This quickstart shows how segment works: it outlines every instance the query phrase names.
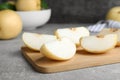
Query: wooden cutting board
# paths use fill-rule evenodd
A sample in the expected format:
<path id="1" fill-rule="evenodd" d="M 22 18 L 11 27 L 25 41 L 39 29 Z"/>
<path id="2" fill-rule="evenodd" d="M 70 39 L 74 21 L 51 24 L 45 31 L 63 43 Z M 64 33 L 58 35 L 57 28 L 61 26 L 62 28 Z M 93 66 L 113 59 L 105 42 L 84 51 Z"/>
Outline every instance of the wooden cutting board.
<path id="1" fill-rule="evenodd" d="M 51 60 L 43 56 L 40 52 L 36 52 L 31 50 L 26 47 L 23 47 L 21 48 L 23 56 L 27 59 L 27 60 L 33 67 L 33 68 L 39 72 L 48 73 L 58 72 L 71 70 L 83 68 L 95 66 L 98 66 L 108 64 L 116 63 L 120 62 L 120 47 L 115 48 L 103 54 L 93 54 L 86 52 L 82 50 L 77 51 L 75 56 L 71 59 L 66 61 L 59 61 Z"/>

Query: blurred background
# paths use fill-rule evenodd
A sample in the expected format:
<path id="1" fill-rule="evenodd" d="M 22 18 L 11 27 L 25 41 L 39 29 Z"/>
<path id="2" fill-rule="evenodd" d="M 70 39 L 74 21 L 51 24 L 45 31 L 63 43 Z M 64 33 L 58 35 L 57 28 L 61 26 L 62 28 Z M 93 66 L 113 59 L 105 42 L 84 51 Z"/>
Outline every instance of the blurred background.
<path id="1" fill-rule="evenodd" d="M 109 9 L 115 6 L 119 6 L 120 4 L 120 0 L 45 0 L 48 4 L 51 9 L 52 7 L 52 16 L 50 21 L 48 22 L 53 23 L 93 23 L 98 21 L 104 19 L 106 14 Z M 0 2 L 4 2 L 8 0 L 0 0 Z"/>

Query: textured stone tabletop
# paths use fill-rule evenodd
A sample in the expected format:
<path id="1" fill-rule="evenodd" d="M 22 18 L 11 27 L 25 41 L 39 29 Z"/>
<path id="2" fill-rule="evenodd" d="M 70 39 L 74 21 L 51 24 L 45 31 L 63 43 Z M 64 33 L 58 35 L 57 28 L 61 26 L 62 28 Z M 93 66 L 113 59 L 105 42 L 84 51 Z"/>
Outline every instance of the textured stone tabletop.
<path id="1" fill-rule="evenodd" d="M 120 63 L 108 65 L 103 66 L 95 67 L 88 68 L 75 70 L 63 72 L 48 74 L 39 73 L 34 70 L 30 65 L 23 57 L 21 54 L 21 53 L 20 49 L 23 44 L 22 39 L 21 41 L 21 36 L 23 32 L 33 32 L 40 33 L 53 34 L 54 30 L 56 30 L 58 28 L 70 27 L 81 26 L 87 26 L 84 24 L 48 24 L 43 27 L 35 29 L 28 28 L 30 29 L 24 28 L 22 33 L 16 38 L 11 40 L 0 40 L 0 80 L 120 80 Z"/>

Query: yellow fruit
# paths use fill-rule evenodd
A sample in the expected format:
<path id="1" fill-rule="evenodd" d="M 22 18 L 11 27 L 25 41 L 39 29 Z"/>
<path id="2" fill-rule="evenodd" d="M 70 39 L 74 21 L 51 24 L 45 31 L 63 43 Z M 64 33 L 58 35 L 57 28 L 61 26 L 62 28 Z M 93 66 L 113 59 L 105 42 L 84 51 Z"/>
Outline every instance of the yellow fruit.
<path id="1" fill-rule="evenodd" d="M 3 10 L 1 11 L 0 12 L 0 39 L 9 39 L 17 37 L 20 33 L 22 29 L 22 22 L 20 17 L 15 11 L 9 10 Z"/>
<path id="2" fill-rule="evenodd" d="M 109 10 L 106 16 L 107 21 L 108 20 L 111 20 L 120 21 L 120 6 L 116 7 L 114 7 Z"/>
<path id="3" fill-rule="evenodd" d="M 70 40 L 67 38 L 63 38 L 60 40 L 56 40 L 46 43 L 41 46 L 40 51 L 42 54 L 50 59 L 57 60 L 66 60 L 70 59 L 75 55 L 76 51 L 76 47 L 74 43 Z"/>
<path id="4" fill-rule="evenodd" d="M 90 34 L 90 33 L 88 29 L 84 27 L 76 27 L 74 28 L 68 28 L 58 29 L 55 31 L 55 35 L 60 39 L 64 37 L 68 38 L 75 43 L 77 47 L 81 46 L 79 44 L 79 39 L 82 37 L 91 35 Z"/>
<path id="5" fill-rule="evenodd" d="M 117 46 L 120 46 L 120 29 L 116 28 L 104 28 L 99 34 L 98 32 L 98 36 L 103 36 L 109 34 L 117 34 L 118 35 L 118 39 Z"/>
<path id="6" fill-rule="evenodd" d="M 52 41 L 57 40 L 56 36 L 52 35 L 45 34 L 41 34 L 33 33 L 25 32 L 24 34 L 23 32 L 22 38 L 25 45 L 29 48 L 36 51 L 40 51 L 41 46 L 45 43 L 51 42 Z"/>
<path id="7" fill-rule="evenodd" d="M 40 0 L 17 0 L 16 5 L 16 9 L 19 11 L 29 11 L 40 10 L 41 9 L 40 4 L 41 4 Z"/>
<path id="8" fill-rule="evenodd" d="M 118 38 L 117 34 L 108 34 L 106 35 L 101 37 L 93 36 L 83 37 L 80 41 L 82 48 L 87 51 L 91 53 L 102 53 L 106 52 L 111 49 L 112 49 L 116 46 L 118 39 Z"/>

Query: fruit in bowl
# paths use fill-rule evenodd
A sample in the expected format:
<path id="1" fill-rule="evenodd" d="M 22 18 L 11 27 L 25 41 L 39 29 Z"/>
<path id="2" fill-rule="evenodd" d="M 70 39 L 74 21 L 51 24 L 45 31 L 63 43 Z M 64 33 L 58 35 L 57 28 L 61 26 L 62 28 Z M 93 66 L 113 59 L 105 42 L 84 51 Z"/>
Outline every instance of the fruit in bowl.
<path id="1" fill-rule="evenodd" d="M 29 11 L 40 10 L 41 8 L 40 3 L 42 2 L 39 0 L 17 0 L 16 3 L 16 9 L 19 11 Z"/>
<path id="2" fill-rule="evenodd" d="M 13 0 L 14 4 L 11 4 L 11 2 L 7 2 L 0 4 L 0 10 L 9 9 L 16 11 L 20 16 L 22 20 L 23 24 L 23 28 L 26 27 L 30 27 L 30 28 L 44 25 L 45 24 L 49 21 L 51 14 L 51 10 L 48 6 L 46 2 L 43 0 L 15 0 L 17 1 Z"/>
<path id="3" fill-rule="evenodd" d="M 51 14 L 51 9 L 48 9 L 48 7 L 46 7 L 46 5 L 44 1 L 45 0 L 17 0 L 16 3 L 16 9 L 17 11 L 16 12 L 21 16 L 23 23 L 23 27 L 34 27 L 41 26 L 48 22 L 50 18 Z M 44 6 L 45 4 L 45 8 Z"/>

